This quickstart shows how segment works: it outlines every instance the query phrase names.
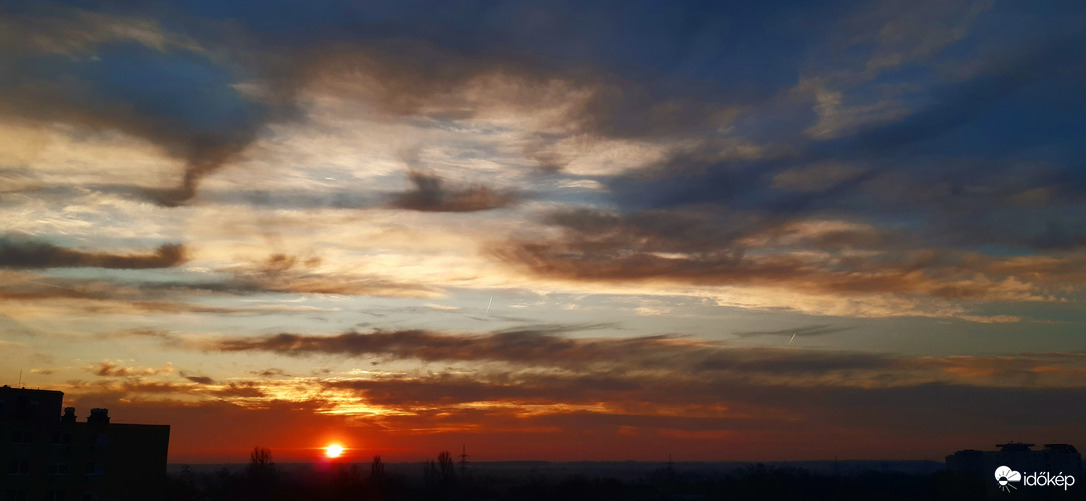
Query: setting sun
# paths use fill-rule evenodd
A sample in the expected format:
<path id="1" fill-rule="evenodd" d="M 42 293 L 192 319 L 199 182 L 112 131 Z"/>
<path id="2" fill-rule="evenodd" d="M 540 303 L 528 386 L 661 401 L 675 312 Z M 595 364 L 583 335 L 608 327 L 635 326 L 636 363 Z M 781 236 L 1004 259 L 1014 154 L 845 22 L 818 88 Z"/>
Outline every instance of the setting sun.
<path id="1" fill-rule="evenodd" d="M 342 455 L 344 448 L 337 444 L 333 444 L 326 447 L 325 452 L 326 456 L 330 458 L 336 458 Z"/>

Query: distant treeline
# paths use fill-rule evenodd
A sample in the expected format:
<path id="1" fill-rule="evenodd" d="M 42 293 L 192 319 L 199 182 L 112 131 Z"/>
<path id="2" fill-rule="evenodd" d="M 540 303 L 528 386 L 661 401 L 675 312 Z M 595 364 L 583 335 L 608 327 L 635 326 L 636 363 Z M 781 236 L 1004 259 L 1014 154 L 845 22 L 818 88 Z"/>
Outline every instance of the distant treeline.
<path id="1" fill-rule="evenodd" d="M 1082 491 L 1067 492 L 1051 489 L 1005 493 L 993 491 L 994 482 L 987 479 L 945 471 L 922 473 L 875 471 L 844 476 L 814 473 L 805 469 L 758 464 L 718 473 L 694 472 L 671 466 L 661 467 L 635 480 L 572 473 L 560 478 L 540 475 L 505 475 L 475 470 L 468 464 L 457 464 L 447 451 L 422 464 L 420 474 L 411 476 L 389 473 L 378 455 L 368 467 L 357 464 L 332 464 L 307 472 L 288 473 L 277 468 L 268 449 L 256 448 L 252 453 L 248 467 L 242 471 L 221 470 L 201 473 L 185 468 L 170 475 L 164 498 L 171 501 L 384 500 L 512 500 L 520 501 L 640 500 L 753 500 L 764 501 L 787 500 L 867 501 L 872 500 L 932 500 L 963 501 L 992 499 L 996 493 L 1004 499 L 1081 499 Z"/>

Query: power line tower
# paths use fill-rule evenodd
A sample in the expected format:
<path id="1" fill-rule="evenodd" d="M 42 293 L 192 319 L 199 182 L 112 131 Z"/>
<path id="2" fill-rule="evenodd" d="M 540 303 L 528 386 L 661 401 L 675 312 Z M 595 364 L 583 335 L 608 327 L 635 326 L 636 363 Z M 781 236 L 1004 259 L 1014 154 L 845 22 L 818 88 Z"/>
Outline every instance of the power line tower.
<path id="1" fill-rule="evenodd" d="M 461 474 L 466 474 L 467 466 L 468 463 L 467 458 L 470 456 L 466 454 L 466 445 L 462 444 L 462 452 L 459 456 L 460 460 L 460 464 Z"/>

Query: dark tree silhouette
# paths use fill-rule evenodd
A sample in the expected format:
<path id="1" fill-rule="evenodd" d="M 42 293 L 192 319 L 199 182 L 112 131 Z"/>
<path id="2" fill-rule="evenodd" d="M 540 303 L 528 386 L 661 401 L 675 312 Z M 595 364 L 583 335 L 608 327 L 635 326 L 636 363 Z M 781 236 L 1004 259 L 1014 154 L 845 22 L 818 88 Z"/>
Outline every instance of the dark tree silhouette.
<path id="1" fill-rule="evenodd" d="M 378 480 L 384 477 L 384 464 L 381 459 L 380 455 L 375 455 L 372 462 L 371 467 L 371 479 Z"/>
<path id="2" fill-rule="evenodd" d="M 249 474 L 255 476 L 264 476 L 275 470 L 275 463 L 273 462 L 270 449 L 259 447 L 254 447 L 250 454 Z"/>
<path id="3" fill-rule="evenodd" d="M 272 459 L 271 451 L 269 449 L 260 447 L 254 447 L 250 454 L 250 461 L 246 473 L 246 480 L 256 491 L 261 492 L 267 489 L 272 489 L 279 479 L 278 471 L 275 464 Z"/>
<path id="4" fill-rule="evenodd" d="M 437 461 L 429 460 L 424 464 L 424 478 L 427 485 L 431 487 L 441 487 L 446 488 L 456 482 L 456 476 L 455 465 L 450 451 L 443 451 L 438 454 Z"/>
<path id="5" fill-rule="evenodd" d="M 434 460 L 427 460 L 424 465 L 424 480 L 427 486 L 433 486 L 438 484 L 440 477 L 437 465 Z"/>
<path id="6" fill-rule="evenodd" d="M 442 451 L 438 456 L 438 463 L 442 480 L 442 481 L 449 482 L 455 479 L 455 471 L 454 462 L 449 451 Z"/>

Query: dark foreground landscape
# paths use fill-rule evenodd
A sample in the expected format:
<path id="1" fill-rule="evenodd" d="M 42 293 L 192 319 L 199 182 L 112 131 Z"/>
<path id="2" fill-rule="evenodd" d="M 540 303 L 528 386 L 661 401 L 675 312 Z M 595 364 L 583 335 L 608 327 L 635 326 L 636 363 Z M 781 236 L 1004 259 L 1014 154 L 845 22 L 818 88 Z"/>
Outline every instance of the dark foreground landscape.
<path id="1" fill-rule="evenodd" d="M 170 468 L 167 499 L 179 501 L 198 500 L 544 500 L 971 500 L 1000 499 L 1082 499 L 1079 489 L 1016 490 L 1009 493 L 1000 492 L 990 479 L 946 471 L 942 463 L 926 461 L 866 461 L 766 463 L 528 462 L 473 463 L 465 467 L 447 457 L 423 463 L 262 464 L 238 465 L 175 465 Z"/>

